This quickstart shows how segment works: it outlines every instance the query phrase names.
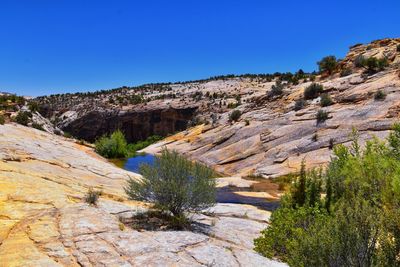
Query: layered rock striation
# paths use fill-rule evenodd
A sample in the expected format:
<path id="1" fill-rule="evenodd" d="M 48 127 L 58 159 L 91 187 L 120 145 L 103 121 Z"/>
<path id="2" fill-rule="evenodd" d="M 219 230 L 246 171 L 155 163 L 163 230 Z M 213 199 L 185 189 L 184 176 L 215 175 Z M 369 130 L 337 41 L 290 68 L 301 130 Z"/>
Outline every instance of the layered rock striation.
<path id="1" fill-rule="evenodd" d="M 148 209 L 146 204 L 127 200 L 123 188 L 128 178 L 137 179 L 139 175 L 117 168 L 92 152 L 90 147 L 83 146 L 63 137 L 15 124 L 0 125 L 0 266 L 169 266 L 285 266 L 284 264 L 264 258 L 253 251 L 253 240 L 266 225 L 270 214 L 247 205 L 220 204 L 203 214 L 197 215 L 194 219 L 200 227 L 197 231 L 137 231 L 127 225 L 122 224 L 123 219 Z M 91 206 L 85 203 L 84 198 L 89 188 L 103 191 L 97 206 Z"/>

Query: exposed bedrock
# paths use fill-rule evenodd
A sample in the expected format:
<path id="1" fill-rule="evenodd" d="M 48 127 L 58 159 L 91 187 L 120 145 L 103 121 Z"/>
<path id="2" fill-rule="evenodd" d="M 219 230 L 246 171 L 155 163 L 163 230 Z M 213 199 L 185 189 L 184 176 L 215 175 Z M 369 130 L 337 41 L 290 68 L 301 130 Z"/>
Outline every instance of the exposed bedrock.
<path id="1" fill-rule="evenodd" d="M 196 108 L 191 107 L 189 108 L 178 108 L 159 109 L 136 111 L 123 111 L 117 112 L 95 111 L 90 112 L 83 116 L 73 121 L 62 129 L 66 131 L 78 138 L 84 139 L 91 142 L 95 141 L 98 137 L 112 132 L 118 129 L 123 130 L 128 142 L 143 140 L 152 135 L 156 135 L 165 136 L 172 133 L 186 129 L 190 120 L 195 116 Z"/>

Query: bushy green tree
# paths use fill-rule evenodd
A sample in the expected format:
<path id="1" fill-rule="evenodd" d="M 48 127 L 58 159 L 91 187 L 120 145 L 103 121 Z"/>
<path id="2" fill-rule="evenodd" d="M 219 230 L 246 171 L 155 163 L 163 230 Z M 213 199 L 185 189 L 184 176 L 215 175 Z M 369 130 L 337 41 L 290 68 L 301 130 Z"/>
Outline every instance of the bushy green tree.
<path id="1" fill-rule="evenodd" d="M 185 212 L 197 212 L 215 205 L 216 195 L 214 172 L 209 168 L 199 163 L 194 163 L 174 151 L 164 149 L 159 157 L 158 155 L 153 165 L 144 164 L 140 168 L 140 174 L 144 177 L 139 180 L 130 179 L 125 190 L 130 199 L 154 203 L 155 207 L 163 211 L 167 211 L 177 218 L 185 216 Z"/>
<path id="2" fill-rule="evenodd" d="M 386 142 L 375 138 L 367 142 L 364 149 L 359 145 L 357 132 L 353 133 L 353 142 L 351 146 L 335 145 L 334 150 L 334 157 L 324 172 L 316 171 L 302 172 L 300 176 L 306 177 L 305 197 L 300 198 L 303 205 L 298 205 L 297 191 L 292 189 L 284 196 L 280 207 L 272 214 L 270 226 L 262 232 L 262 236 L 255 240 L 255 249 L 265 256 L 276 257 L 287 262 L 292 266 L 400 266 L 400 163 L 399 159 L 400 143 L 400 125 L 396 124 Z M 292 186 L 299 188 L 296 183 Z"/>
<path id="3" fill-rule="evenodd" d="M 320 72 L 326 72 L 330 75 L 334 72 L 337 67 L 338 63 L 336 57 L 334 56 L 327 56 L 317 63 L 319 67 Z"/>

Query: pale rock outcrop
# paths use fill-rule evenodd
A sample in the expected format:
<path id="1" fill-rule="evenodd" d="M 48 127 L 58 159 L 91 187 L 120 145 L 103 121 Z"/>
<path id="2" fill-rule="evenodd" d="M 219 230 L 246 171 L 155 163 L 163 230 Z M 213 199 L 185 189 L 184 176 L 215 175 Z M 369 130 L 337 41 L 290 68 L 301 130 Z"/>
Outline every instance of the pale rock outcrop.
<path id="1" fill-rule="evenodd" d="M 335 77 L 319 81 L 329 93 L 334 101 L 333 105 L 321 108 L 318 98 L 308 102 L 307 106 L 297 112 L 293 110 L 294 99 L 302 97 L 302 92 L 309 83 L 297 85 L 285 90 L 286 94 L 280 99 L 258 105 L 253 103 L 243 104 L 240 108 L 242 115 L 238 122 L 228 122 L 220 121 L 214 125 L 200 125 L 168 138 L 157 144 L 151 145 L 142 151 L 149 153 L 157 153 L 164 147 L 175 150 L 192 158 L 213 167 L 218 171 L 227 175 L 261 175 L 265 177 L 278 177 L 298 170 L 304 158 L 308 167 L 314 167 L 323 165 L 329 162 L 332 155 L 332 145 L 341 144 L 349 144 L 352 139 L 352 128 L 358 130 L 361 143 L 376 136 L 384 139 L 388 134 L 393 124 L 399 120 L 400 110 L 400 79 L 397 69 L 390 68 L 369 76 L 359 72 L 347 77 Z M 328 119 L 322 123 L 316 123 L 316 112 L 321 109 L 328 112 Z M 377 100 L 373 97 L 378 90 L 382 90 L 387 95 L 384 100 Z"/>
<path id="2" fill-rule="evenodd" d="M 128 218 L 133 215 L 147 210 L 146 204 L 126 200 L 123 187 L 127 178 L 139 178 L 136 174 L 119 169 L 93 153 L 91 148 L 74 143 L 68 139 L 16 124 L 0 125 L 0 266 L 185 266 L 286 266 L 285 264 L 270 260 L 259 255 L 253 251 L 253 240 L 267 225 L 270 213 L 248 205 L 220 204 L 202 214 L 193 216 L 198 225 L 197 231 L 137 231 L 121 223 L 121 218 Z M 86 204 L 83 199 L 90 186 L 103 192 L 97 207 Z M 235 183 L 246 186 L 242 180 Z"/>

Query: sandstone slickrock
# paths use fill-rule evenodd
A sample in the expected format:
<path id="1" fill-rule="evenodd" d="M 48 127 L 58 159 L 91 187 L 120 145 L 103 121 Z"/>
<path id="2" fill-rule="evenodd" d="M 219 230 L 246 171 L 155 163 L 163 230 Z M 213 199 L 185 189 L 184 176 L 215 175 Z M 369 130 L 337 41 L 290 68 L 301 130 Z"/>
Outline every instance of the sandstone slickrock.
<path id="1" fill-rule="evenodd" d="M 397 44 L 400 44 L 400 39 L 387 39 L 373 42 L 369 48 L 365 45 L 354 47 L 342 62 L 343 66 L 354 68 L 353 63 L 355 57 L 362 55 L 366 57 L 375 56 L 379 58 L 385 56 L 389 58 L 390 67 L 385 70 L 372 75 L 365 74 L 363 69 L 355 69 L 353 74 L 342 78 L 338 74 L 325 78 L 319 78 L 318 82 L 324 86 L 324 90 L 329 93 L 333 100 L 333 105 L 322 108 L 319 103 L 320 98 L 309 101 L 303 109 L 297 111 L 293 109 L 295 100 L 301 98 L 304 90 L 312 82 L 304 82 L 298 85 L 292 85 L 284 90 L 284 97 L 270 101 L 264 96 L 255 101 L 248 101 L 239 107 L 242 112 L 240 120 L 236 123 L 227 121 L 229 112 L 222 114 L 220 119 L 212 125 L 200 125 L 168 138 L 143 150 L 148 153 L 157 153 L 164 147 L 176 150 L 190 158 L 204 163 L 227 175 L 260 175 L 264 177 L 276 177 L 299 170 L 301 162 L 304 158 L 308 167 L 314 167 L 323 165 L 330 161 L 332 154 L 332 145 L 339 144 L 349 144 L 352 139 L 351 135 L 353 128 L 359 131 L 361 143 L 375 136 L 382 138 L 386 137 L 393 124 L 399 120 L 400 102 L 400 53 L 396 51 Z M 316 112 L 321 109 L 328 111 L 328 119 L 323 123 L 316 124 Z M 378 90 L 382 90 L 387 95 L 384 100 L 375 100 L 374 96 Z M 266 86 L 264 93 L 268 92 L 270 86 Z"/>
<path id="2" fill-rule="evenodd" d="M 130 177 L 135 179 L 139 175 L 119 169 L 93 153 L 91 148 L 77 144 L 65 138 L 15 124 L 0 125 L 0 266 L 239 266 L 286 266 L 285 264 L 266 259 L 253 251 L 253 240 L 267 225 L 270 213 L 248 205 L 220 204 L 205 213 L 193 217 L 200 227 L 195 232 L 183 231 L 137 231 L 121 224 L 120 219 L 147 210 L 146 204 L 126 200 L 123 189 L 126 180 Z M 97 207 L 86 204 L 83 199 L 85 194 L 90 186 L 103 192 Z"/>

